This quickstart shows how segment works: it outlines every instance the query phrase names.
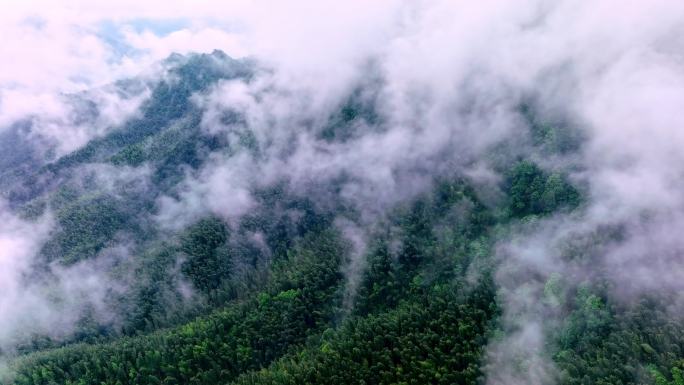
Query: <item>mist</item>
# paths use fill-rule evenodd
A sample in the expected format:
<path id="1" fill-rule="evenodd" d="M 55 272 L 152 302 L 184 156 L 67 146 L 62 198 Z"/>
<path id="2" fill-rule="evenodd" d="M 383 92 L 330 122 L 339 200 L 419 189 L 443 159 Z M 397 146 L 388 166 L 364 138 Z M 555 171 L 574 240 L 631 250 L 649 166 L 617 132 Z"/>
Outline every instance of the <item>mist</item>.
<path id="1" fill-rule="evenodd" d="M 487 384 L 549 384 L 561 376 L 548 353 L 563 314 L 545 288 L 554 277 L 562 276 L 564 289 L 610 281 L 610 299 L 627 305 L 644 294 L 673 294 L 682 290 L 684 240 L 678 235 L 684 219 L 684 124 L 679 113 L 684 97 L 684 4 L 668 0 L 641 2 L 606 0 L 587 2 L 531 0 L 519 2 L 488 0 L 472 3 L 434 0 L 413 2 L 387 1 L 372 2 L 297 1 L 286 4 L 200 1 L 192 7 L 182 2 L 120 2 L 104 6 L 74 0 L 61 6 L 47 2 L 3 6 L 0 31 L 11 43 L 0 46 L 0 135 L 14 130 L 36 147 L 35 164 L 43 165 L 79 149 L 139 116 L 154 82 L 165 77 L 163 59 L 174 53 L 224 51 L 229 57 L 257 62 L 253 76 L 219 81 L 207 92 L 195 92 L 191 102 L 201 115 L 200 131 L 226 142 L 231 151 L 212 151 L 200 167 L 184 169 L 180 183 L 166 191 L 139 190 L 155 207 L 147 225 L 161 232 L 175 233 L 209 214 L 233 224 L 259 205 L 253 191 L 286 181 L 287 190 L 321 205 L 353 208 L 334 222 L 354 248 L 345 268 L 345 307 L 351 307 L 365 266 L 366 238 L 391 209 L 428 191 L 442 177 L 462 177 L 479 186 L 483 200 L 493 207 L 500 204 L 501 165 L 516 161 L 521 153 L 529 155 L 547 170 L 564 172 L 583 192 L 584 200 L 577 210 L 515 224 L 497 237 L 494 257 L 498 264 L 495 278 L 503 302 L 502 337 L 489 343 L 484 365 Z M 36 256 L 56 226 L 49 209 L 36 219 L 24 219 L 8 204 L 1 204 L 0 215 L 0 349 L 7 350 L 20 333 L 68 334 L 83 308 L 93 306 L 104 324 L 113 322 L 103 292 L 91 290 L 100 270 L 85 263 L 55 270 L 58 284 L 26 282 Z M 583 140 L 576 153 L 544 154 L 533 151 L 521 106 L 531 100 L 541 115 L 565 121 Z M 147 182 L 150 172 L 144 166 L 109 166 L 92 169 L 102 190 L 115 191 L 117 178 Z M 334 113 L 351 100 L 373 107 L 342 137 L 326 138 L 326 128 L 335 123 Z M 569 257 L 568 244 L 577 244 L 591 259 Z M 70 300 L 56 308 L 50 304 L 54 289 Z M 136 79 L 137 87 L 121 88 L 117 80 Z M 126 282 L 111 282 L 105 290 L 125 290 Z M 682 303 L 673 303 L 671 317 L 682 317 Z M 240 145 L 249 131 L 251 146 Z M 16 129 L 21 122 L 27 122 L 29 129 Z M 27 319 L 36 326 L 26 331 Z"/>

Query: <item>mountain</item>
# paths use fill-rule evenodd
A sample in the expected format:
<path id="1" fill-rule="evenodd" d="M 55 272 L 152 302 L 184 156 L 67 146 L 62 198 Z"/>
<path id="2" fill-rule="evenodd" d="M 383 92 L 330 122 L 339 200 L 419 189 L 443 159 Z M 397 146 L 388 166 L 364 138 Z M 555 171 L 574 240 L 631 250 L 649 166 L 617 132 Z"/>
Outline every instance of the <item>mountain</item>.
<path id="1" fill-rule="evenodd" d="M 559 221 L 570 221 L 586 212 L 590 196 L 587 184 L 573 176 L 585 167 L 578 159 L 587 144 L 580 123 L 545 106 L 542 99 L 528 97 L 514 107 L 515 129 L 482 143 L 470 139 L 478 127 L 424 126 L 409 120 L 396 123 L 386 100 L 386 83 L 370 63 L 366 75 L 348 86 L 342 97 L 326 99 L 282 87 L 273 71 L 255 60 L 235 60 L 219 50 L 209 54 L 173 55 L 161 63 L 156 76 L 118 82 L 107 89 L 125 100 L 142 98 L 134 114 L 89 136 L 87 141 L 62 155 L 58 142 L 37 134 L 37 119 L 18 122 L 0 132 L 0 187 L 12 217 L 36 244 L 34 255 L 16 273 L 17 300 L 13 302 L 10 335 L 0 332 L 3 384 L 430 384 L 503 383 L 508 370 L 534 371 L 539 357 L 520 354 L 506 336 L 513 335 L 534 346 L 528 327 L 540 328 L 549 338 L 538 350 L 557 370 L 555 380 L 563 384 L 681 384 L 684 361 L 682 321 L 667 312 L 677 293 L 641 293 L 629 306 L 614 296 L 610 271 L 582 269 L 597 263 L 600 249 L 624 239 L 627 229 L 617 225 L 586 232 L 572 232 L 562 240 L 558 262 L 571 267 L 545 266 L 544 275 L 520 261 L 546 251 L 541 245 L 557 241 L 545 233 Z M 95 126 L 103 111 L 89 93 L 69 96 L 74 120 L 85 127 Z M 554 321 L 546 326 L 532 323 L 522 309 L 533 308 Z M 476 97 L 456 107 L 481 120 Z M 416 97 L 414 107 L 430 114 L 429 103 Z M 513 296 L 520 307 L 508 306 Z"/>

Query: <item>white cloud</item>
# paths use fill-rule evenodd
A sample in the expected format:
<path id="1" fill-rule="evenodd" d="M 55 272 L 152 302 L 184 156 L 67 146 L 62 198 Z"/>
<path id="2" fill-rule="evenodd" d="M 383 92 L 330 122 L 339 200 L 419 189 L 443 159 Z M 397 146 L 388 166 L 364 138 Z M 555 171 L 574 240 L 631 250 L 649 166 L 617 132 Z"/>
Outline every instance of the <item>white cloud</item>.
<path id="1" fill-rule="evenodd" d="M 36 280 L 32 265 L 39 250 L 49 234 L 53 222 L 50 215 L 46 215 L 36 221 L 29 221 L 19 218 L 11 213 L 4 202 L 0 202 L 0 315 L 0 351 L 4 354 L 10 352 L 16 343 L 26 342 L 34 334 L 47 335 L 58 338 L 68 335 L 86 307 L 91 306 L 96 311 L 95 316 L 111 321 L 113 316 L 104 306 L 105 292 L 114 288 L 101 269 L 96 266 L 97 261 L 80 263 L 69 267 L 52 266 L 48 272 L 53 275 L 48 281 Z"/>
<path id="2" fill-rule="evenodd" d="M 527 347 L 536 360 L 543 343 L 548 308 L 532 306 L 546 278 L 560 268 L 569 274 L 579 267 L 560 264 L 559 245 L 570 236 L 595 232 L 605 225 L 625 224 L 629 231 L 623 244 L 599 252 L 599 262 L 615 281 L 632 280 L 629 294 L 666 287 L 678 288 L 683 246 L 676 234 L 684 219 L 684 124 L 680 112 L 684 96 L 683 2 L 669 0 L 639 1 L 600 0 L 591 2 L 530 0 L 518 3 L 504 0 L 459 1 L 298 1 L 288 2 L 148 1 L 97 2 L 81 0 L 58 3 L 45 1 L 0 4 L 0 35 L 6 39 L 0 47 L 0 128 L 28 114 L 36 114 L 47 136 L 65 139 L 62 152 L 77 148 L 136 105 L 102 96 L 108 122 L 91 132 L 67 125 L 69 110 L 60 95 L 109 84 L 120 77 L 136 75 L 171 52 L 210 51 L 217 47 L 234 56 L 255 56 L 273 70 L 252 83 L 226 82 L 198 103 L 205 109 L 203 125 L 209 132 L 232 134 L 236 127 L 224 127 L 217 121 L 226 107 L 240 110 L 263 150 L 258 160 L 243 152 L 235 156 L 216 156 L 203 169 L 189 173 L 176 198 L 161 198 L 160 222 L 179 224 L 203 212 L 236 217 L 252 206 L 249 188 L 287 176 L 297 185 L 326 181 L 343 174 L 352 178 L 343 188 L 343 196 L 376 213 L 428 186 L 431 175 L 456 171 L 489 175 L 482 157 L 501 138 L 514 138 L 519 127 L 516 109 L 523 95 L 535 95 L 546 104 L 573 116 L 588 137 L 580 159 L 574 159 L 575 179 L 587 184 L 589 201 L 581 216 L 548 219 L 542 236 L 533 234 L 503 248 L 516 270 L 537 273 L 540 279 L 530 282 L 527 275 L 499 274 L 499 282 L 508 293 L 505 311 L 529 323 L 491 353 L 503 362 Z M 382 130 L 360 127 L 363 134 L 346 143 L 327 143 L 316 139 L 310 123 L 320 124 L 360 80 L 368 78 L 370 67 L 380 79 L 379 111 L 386 119 Z M 506 366 L 491 366 L 490 383 L 542 383 L 553 377 L 553 365 L 541 356 L 530 379 Z M 164 33 L 134 24 L 134 20 L 182 19 L 178 29 Z M 7 231 L 3 242 L 31 254 L 33 242 Z M 103 20 L 114 24 L 113 38 L 131 52 L 112 46 L 99 29 Z M 7 221 L 18 230 L 28 226 L 19 220 Z M 520 303 L 515 296 L 526 295 Z"/>

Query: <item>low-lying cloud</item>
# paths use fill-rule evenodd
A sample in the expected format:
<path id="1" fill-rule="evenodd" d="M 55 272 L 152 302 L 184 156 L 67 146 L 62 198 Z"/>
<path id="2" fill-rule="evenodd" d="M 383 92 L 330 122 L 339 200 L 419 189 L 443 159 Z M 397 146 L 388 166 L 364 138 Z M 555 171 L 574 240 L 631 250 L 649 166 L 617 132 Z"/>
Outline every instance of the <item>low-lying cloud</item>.
<path id="1" fill-rule="evenodd" d="M 302 193 L 342 179 L 340 196 L 364 213 L 360 226 L 370 223 L 391 206 L 426 190 L 436 175 L 478 175 L 493 186 L 498 178 L 491 147 L 501 142 L 522 143 L 518 151 L 524 152 L 524 127 L 519 108 L 523 101 L 535 99 L 542 110 L 571 117 L 585 139 L 579 153 L 537 159 L 543 164 L 566 171 L 585 192 L 585 202 L 577 212 L 545 219 L 513 229 L 497 248 L 502 265 L 496 277 L 502 292 L 505 336 L 489 346 L 488 384 L 547 384 L 558 376 L 546 350 L 548 333 L 556 327 L 557 311 L 544 297 L 544 284 L 557 273 L 573 285 L 594 277 L 615 282 L 614 298 L 627 301 L 643 293 L 679 290 L 684 243 L 677 234 L 684 220 L 684 154 L 684 127 L 679 113 L 684 97 L 684 74 L 682 70 L 684 5 L 674 1 L 628 2 L 609 0 L 586 2 L 532 0 L 521 2 L 488 0 L 473 3 L 446 1 L 308 2 L 273 4 L 264 1 L 221 4 L 204 0 L 192 7 L 180 3 L 130 2 L 102 7 L 76 1 L 65 7 L 41 3 L 44 7 L 9 6 L 0 30 L 14 42 L 0 48 L 0 56 L 8 67 L 0 76 L 0 132 L 26 116 L 37 122 L 35 132 L 58 142 L 58 154 L 72 151 L 133 114 L 145 95 L 125 99 L 106 92 L 106 86 L 121 78 L 138 75 L 171 52 L 223 50 L 233 57 L 254 56 L 264 70 L 248 81 L 221 81 L 211 92 L 194 97 L 203 114 L 202 129 L 238 144 L 244 132 L 251 131 L 256 146 L 212 155 L 202 168 L 188 171 L 173 195 L 158 198 L 158 224 L 176 228 L 210 212 L 231 220 L 254 206 L 251 190 L 285 179 Z M 0 206 L 4 224 L 0 227 L 6 290 L 0 296 L 0 307 L 10 308 L 25 291 L 18 281 L 50 225 L 48 220 L 28 223 Z M 360 121 L 346 140 L 326 140 L 320 136 L 330 117 L 358 89 L 367 91 L 358 96 L 374 106 L 378 121 Z M 71 121 L 62 97 L 88 89 L 104 90 L 94 98 L 102 113 L 101 120 L 81 126 Z M 621 228 L 620 239 L 610 236 L 585 246 L 593 257 L 590 266 L 564 255 L 564 246 L 573 239 L 605 234 L 611 228 Z M 183 20 L 175 30 L 160 32 L 153 20 Z M 0 323 L 14 324 L 22 313 L 11 309 Z M 355 260 L 347 270 L 357 275 L 364 265 Z M 115 31 L 102 34 L 102 21 L 112 22 Z M 226 112 L 238 113 L 239 121 L 225 123 Z"/>

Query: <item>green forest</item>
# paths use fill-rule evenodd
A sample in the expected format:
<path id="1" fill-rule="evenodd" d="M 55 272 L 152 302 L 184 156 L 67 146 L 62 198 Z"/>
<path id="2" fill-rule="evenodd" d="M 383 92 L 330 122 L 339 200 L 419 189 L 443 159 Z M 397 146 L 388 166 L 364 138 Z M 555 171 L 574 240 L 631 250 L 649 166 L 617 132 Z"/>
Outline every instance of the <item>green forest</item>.
<path id="1" fill-rule="evenodd" d="M 55 225 L 35 259 L 34 279 L 48 282 L 54 277 L 50 266 L 76 267 L 125 244 L 128 257 L 107 265 L 107 277 L 127 282 L 125 290 L 108 292 L 103 300 L 117 321 L 101 322 L 94 307 L 83 310 L 72 333 L 58 337 L 35 334 L 23 337 L 12 351 L 3 352 L 2 383 L 19 385 L 344 384 L 485 384 L 491 351 L 510 331 L 504 300 L 506 294 L 498 279 L 509 267 L 498 252 L 500 243 L 523 236 L 525 229 L 542 229 L 551 218 L 581 214 L 589 198 L 586 187 L 569 176 L 574 170 L 549 161 L 579 153 L 585 140 L 573 123 L 540 114 L 537 100 L 518 106 L 523 128 L 519 143 L 501 142 L 487 151 L 487 160 L 499 176 L 486 192 L 475 178 L 460 172 L 436 172 L 421 180 L 422 190 L 389 204 L 373 216 L 344 192 L 357 181 L 350 174 L 299 184 L 287 178 L 249 185 L 250 209 L 230 219 L 205 210 L 169 229 L 158 226 L 161 197 L 183 198 L 186 176 L 223 157 L 247 156 L 255 163 L 273 157 L 260 133 L 252 131 L 238 111 L 226 111 L 219 119 L 231 128 L 228 137 L 203 129 L 203 110 L 191 99 L 223 81 L 251 82 L 260 71 L 251 61 L 235 60 L 217 50 L 211 54 L 177 56 L 167 59 L 171 75 L 157 82 L 139 114 L 107 134 L 66 155 L 27 169 L 4 164 L 2 187 L 14 209 L 27 221 L 35 221 L 51 212 Z M 542 299 L 558 321 L 548 332 L 543 351 L 554 367 L 554 380 L 561 384 L 684 384 L 684 322 L 667 314 L 675 295 L 643 295 L 631 307 L 611 296 L 611 283 L 600 275 L 580 281 L 555 273 L 545 278 Z M 383 132 L 383 115 L 376 110 L 372 83 L 358 85 L 327 118 L 302 124 L 312 130 L 311 139 L 330 146 L 350 146 L 368 131 Z M 624 229 L 612 228 L 567 244 L 562 259 L 583 266 L 592 266 L 596 245 L 608 244 L 623 236 Z M 107 187 L 87 165 L 109 170 L 144 170 L 148 182 L 111 177 Z M 363 248 L 354 243 L 343 225 L 351 223 L 364 232 Z M 524 373 L 528 364 L 525 357 L 511 364 Z"/>

